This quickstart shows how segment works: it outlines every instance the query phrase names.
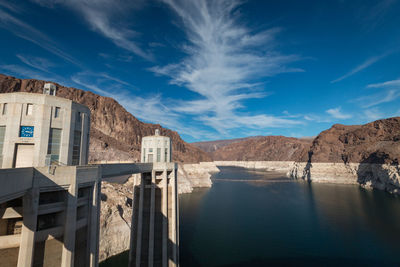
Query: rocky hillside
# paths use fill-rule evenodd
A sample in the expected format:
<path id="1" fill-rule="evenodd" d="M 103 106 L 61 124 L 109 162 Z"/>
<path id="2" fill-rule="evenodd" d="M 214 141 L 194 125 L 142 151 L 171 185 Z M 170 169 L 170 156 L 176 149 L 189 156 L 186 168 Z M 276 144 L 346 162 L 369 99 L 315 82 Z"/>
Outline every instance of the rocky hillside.
<path id="1" fill-rule="evenodd" d="M 308 154 L 303 155 L 300 161 L 319 162 L 348 163 L 359 163 L 398 164 L 400 160 L 400 117 L 395 117 L 376 121 L 363 125 L 354 125 L 348 126 L 336 124 L 329 129 L 320 133 L 314 140 Z"/>
<path id="2" fill-rule="evenodd" d="M 222 147 L 213 152 L 212 156 L 214 160 L 233 161 L 295 161 L 302 157 L 307 152 L 311 145 L 312 139 L 302 139 L 280 136 L 265 136 L 263 137 L 258 137 L 250 138 L 240 142 L 236 142 Z"/>
<path id="3" fill-rule="evenodd" d="M 163 128 L 160 125 L 141 122 L 128 112 L 114 99 L 98 95 L 91 92 L 64 86 L 57 84 L 57 96 L 66 98 L 88 106 L 91 111 L 91 127 L 90 150 L 89 161 L 108 160 L 139 160 L 141 139 L 144 136 L 153 135 L 156 128 L 160 129 L 161 134 L 171 137 L 173 144 L 173 160 L 181 162 L 188 162 L 211 161 L 210 157 L 198 148 L 183 141 L 177 132 Z M 0 74 L 0 93 L 15 92 L 24 92 L 41 93 L 45 81 L 30 79 L 18 79 L 13 77 Z"/>
<path id="4" fill-rule="evenodd" d="M 259 138 L 259 136 L 254 136 L 256 137 L 249 137 L 233 139 L 219 140 L 211 141 L 195 142 L 190 144 L 197 146 L 202 150 L 206 152 L 211 153 L 217 150 L 222 147 L 226 146 L 233 143 L 237 143 L 248 139 Z"/>

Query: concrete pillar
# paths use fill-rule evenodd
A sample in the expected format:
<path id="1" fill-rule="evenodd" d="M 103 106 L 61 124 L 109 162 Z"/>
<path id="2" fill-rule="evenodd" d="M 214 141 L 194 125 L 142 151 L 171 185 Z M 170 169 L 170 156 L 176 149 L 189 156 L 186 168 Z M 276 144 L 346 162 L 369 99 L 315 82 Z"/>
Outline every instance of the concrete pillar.
<path id="1" fill-rule="evenodd" d="M 142 236 L 143 216 L 143 212 L 144 196 L 145 180 L 143 174 L 141 174 L 140 194 L 139 199 L 139 207 L 138 214 L 137 218 L 138 222 L 136 250 L 136 265 L 134 266 L 140 266 L 141 258 L 141 250 Z"/>
<path id="2" fill-rule="evenodd" d="M 148 265 L 149 267 L 153 267 L 154 257 L 154 231 L 155 211 L 155 191 L 156 175 L 155 170 L 152 171 L 151 188 L 150 211 L 150 216 L 149 237 L 149 248 L 148 261 Z"/>
<path id="3" fill-rule="evenodd" d="M 177 182 L 176 169 L 174 168 L 173 167 L 171 180 L 172 198 L 171 202 L 172 204 L 172 213 L 170 222 L 172 225 L 172 233 L 171 240 L 173 244 L 172 245 L 172 265 L 177 267 L 178 261 L 177 255 L 178 251 L 177 246 L 178 246 L 177 241 L 177 214 L 179 214 L 177 211 L 177 201 L 178 203 L 177 194 L 177 190 L 176 185 L 177 187 Z"/>
<path id="4" fill-rule="evenodd" d="M 135 212 L 135 204 L 137 200 L 136 200 L 138 196 L 135 193 L 135 189 L 139 184 L 138 178 L 136 174 L 135 173 L 132 191 L 132 209 L 131 226 L 130 241 L 129 258 L 129 262 L 128 266 L 133 266 L 133 257 L 135 250 L 135 245 L 134 247 L 135 239 L 135 235 L 134 237 L 135 231 L 135 220 L 137 220 L 137 212 Z"/>
<path id="5" fill-rule="evenodd" d="M 77 203 L 78 187 L 76 176 L 76 173 L 75 176 L 71 177 L 70 184 L 68 191 L 67 200 L 67 205 L 65 213 L 64 238 L 61 263 L 61 267 L 73 267 L 74 265 L 75 244 L 76 228 Z"/>
<path id="6" fill-rule="evenodd" d="M 99 238 L 100 212 L 101 201 L 100 197 L 101 191 L 101 167 L 98 167 L 98 178 L 93 186 L 92 193 L 92 197 L 90 211 L 89 215 L 88 215 L 90 222 L 88 225 L 89 227 L 89 234 L 88 232 L 89 239 L 87 240 L 87 244 L 90 253 L 89 260 L 90 267 L 97 267 L 98 265 Z"/>
<path id="7" fill-rule="evenodd" d="M 33 265 L 34 253 L 35 242 L 35 238 L 37 227 L 37 220 L 39 201 L 39 197 L 40 193 L 39 188 L 34 187 L 25 194 L 23 198 L 23 224 L 21 236 L 19 253 L 18 258 L 18 267 L 29 267 Z"/>
<path id="8" fill-rule="evenodd" d="M 163 216 L 162 229 L 162 263 L 163 267 L 166 267 L 168 263 L 168 176 L 167 169 L 164 169 L 163 174 L 163 178 L 162 182 L 163 186 L 162 201 L 162 212 Z"/>

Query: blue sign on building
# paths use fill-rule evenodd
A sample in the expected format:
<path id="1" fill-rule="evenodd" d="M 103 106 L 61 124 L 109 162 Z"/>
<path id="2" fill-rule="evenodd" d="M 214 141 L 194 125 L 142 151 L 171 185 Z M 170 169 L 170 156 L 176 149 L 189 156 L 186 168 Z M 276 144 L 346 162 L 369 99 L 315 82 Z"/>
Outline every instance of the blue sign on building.
<path id="1" fill-rule="evenodd" d="M 34 126 L 20 126 L 20 137 L 33 137 L 34 133 Z"/>

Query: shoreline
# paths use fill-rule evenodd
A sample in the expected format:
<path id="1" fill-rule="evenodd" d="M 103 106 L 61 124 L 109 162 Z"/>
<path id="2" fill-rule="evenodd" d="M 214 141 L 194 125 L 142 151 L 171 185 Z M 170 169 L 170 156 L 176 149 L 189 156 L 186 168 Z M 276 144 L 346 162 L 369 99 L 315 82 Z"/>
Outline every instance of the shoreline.
<path id="1" fill-rule="evenodd" d="M 282 171 L 286 172 L 286 176 L 293 179 L 301 179 L 318 183 L 349 184 L 359 185 L 365 188 L 382 190 L 396 195 L 400 195 L 400 166 L 398 165 L 367 163 L 326 163 L 318 162 L 314 163 L 287 161 L 213 161 L 218 166 L 232 166 L 241 167 L 249 169 L 263 169 L 267 171 Z"/>

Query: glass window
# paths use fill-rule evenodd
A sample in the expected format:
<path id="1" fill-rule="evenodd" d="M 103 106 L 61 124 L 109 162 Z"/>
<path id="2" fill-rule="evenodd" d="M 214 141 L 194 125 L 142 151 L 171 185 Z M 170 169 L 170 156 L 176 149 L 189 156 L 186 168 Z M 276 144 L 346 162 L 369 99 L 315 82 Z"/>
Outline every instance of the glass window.
<path id="1" fill-rule="evenodd" d="M 81 121 L 81 112 L 76 112 L 76 122 L 80 123 Z"/>
<path id="2" fill-rule="evenodd" d="M 168 162 L 168 150 L 169 149 L 165 148 L 165 162 Z"/>
<path id="3" fill-rule="evenodd" d="M 149 148 L 149 152 L 153 153 L 151 152 L 153 152 L 153 148 Z"/>
<path id="4" fill-rule="evenodd" d="M 0 155 L 2 155 L 3 147 L 4 143 L 5 135 L 6 126 L 0 126 Z"/>
<path id="5" fill-rule="evenodd" d="M 26 113 L 26 115 L 32 115 L 33 111 L 33 104 L 27 104 Z"/>
<path id="6" fill-rule="evenodd" d="M 81 138 L 81 131 L 74 131 L 73 151 L 72 158 L 72 165 L 79 165 L 80 161 L 80 156 Z"/>
<path id="7" fill-rule="evenodd" d="M 61 111 L 60 107 L 55 107 L 55 111 L 54 116 L 56 118 L 60 117 L 60 113 Z"/>
<path id="8" fill-rule="evenodd" d="M 48 150 L 47 154 L 50 154 L 51 156 L 51 160 L 54 161 L 59 161 L 60 150 L 61 144 L 61 129 L 53 128 L 51 128 L 50 131 L 49 137 Z"/>
<path id="9" fill-rule="evenodd" d="M 6 103 L 3 104 L 2 115 L 6 115 L 7 113 L 7 108 L 8 104 Z"/>
<path id="10" fill-rule="evenodd" d="M 157 162 L 161 162 L 161 148 L 157 148 Z"/>
<path id="11" fill-rule="evenodd" d="M 146 148 L 144 148 L 143 151 L 143 162 L 146 162 Z"/>

